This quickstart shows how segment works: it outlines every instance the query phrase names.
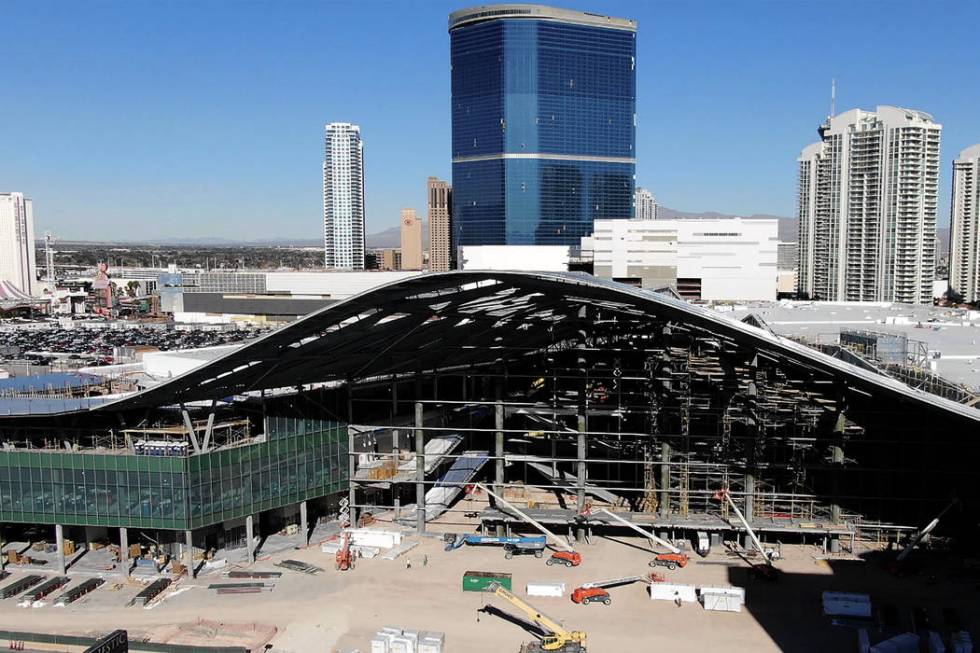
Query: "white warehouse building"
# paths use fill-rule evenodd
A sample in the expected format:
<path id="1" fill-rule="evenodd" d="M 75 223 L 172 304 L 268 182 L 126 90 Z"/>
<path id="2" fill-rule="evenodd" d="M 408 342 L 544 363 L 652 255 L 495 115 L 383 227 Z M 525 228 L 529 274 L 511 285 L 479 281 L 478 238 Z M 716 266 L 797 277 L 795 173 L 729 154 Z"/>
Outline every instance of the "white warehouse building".
<path id="1" fill-rule="evenodd" d="M 594 275 L 650 289 L 671 285 L 685 298 L 711 301 L 728 300 L 776 300 L 777 294 L 778 219 L 729 219 L 617 220 L 595 220 L 593 236 L 581 239 L 583 254 L 592 250 Z"/>

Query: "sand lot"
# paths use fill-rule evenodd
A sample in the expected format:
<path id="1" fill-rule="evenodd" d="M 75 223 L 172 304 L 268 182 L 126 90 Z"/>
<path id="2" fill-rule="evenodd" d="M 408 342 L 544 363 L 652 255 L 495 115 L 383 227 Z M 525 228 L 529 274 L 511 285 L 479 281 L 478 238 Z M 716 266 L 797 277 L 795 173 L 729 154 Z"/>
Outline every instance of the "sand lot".
<path id="1" fill-rule="evenodd" d="M 571 590 L 585 582 L 647 573 L 650 556 L 639 538 L 598 539 L 579 548 L 585 560 L 578 568 L 551 567 L 531 556 L 505 560 L 499 547 L 468 547 L 445 553 L 441 539 L 423 536 L 419 546 L 397 560 L 361 560 L 351 572 L 334 571 L 332 556 L 321 553 L 318 547 L 282 552 L 252 565 L 255 570 L 276 570 L 272 563 L 288 557 L 324 567 L 324 574 L 310 575 L 284 570 L 271 591 L 241 595 L 218 595 L 207 587 L 208 583 L 233 582 L 218 575 L 177 581 L 169 597 L 150 609 L 126 606 L 139 589 L 133 582 L 113 589 L 115 580 L 67 608 L 20 608 L 14 600 L 0 601 L 0 624 L 9 629 L 97 635 L 124 626 L 135 638 L 169 631 L 161 627 L 205 619 L 231 624 L 225 634 L 214 632 L 200 638 L 209 644 L 245 642 L 249 637 L 241 623 L 276 627 L 272 651 L 296 653 L 321 653 L 358 649 L 369 652 L 371 635 L 383 625 L 445 632 L 448 653 L 518 651 L 521 642 L 533 639 L 519 627 L 494 615 L 477 613 L 487 603 L 513 613 L 513 608 L 501 600 L 480 593 L 461 592 L 461 577 L 468 570 L 512 572 L 515 593 L 524 597 L 526 583 L 536 581 L 566 582 L 564 598 L 532 598 L 532 604 L 572 629 L 587 631 L 589 653 L 636 651 L 778 651 L 855 651 L 855 630 L 831 625 L 821 613 L 820 598 L 823 589 L 870 593 L 879 605 L 891 604 L 895 630 L 908 630 L 912 608 L 925 607 L 936 629 L 944 629 L 944 609 L 953 608 L 974 633 L 979 605 L 976 579 L 967 580 L 946 566 L 935 566 L 915 577 L 893 578 L 876 562 L 821 561 L 815 547 L 783 546 L 782 577 L 776 584 L 749 579 L 744 564 L 718 549 L 704 559 L 695 557 L 687 568 L 663 572 L 673 582 L 697 585 L 736 585 L 746 587 L 747 605 L 742 613 L 706 612 L 698 603 L 677 607 L 671 602 L 651 601 L 642 583 L 611 589 L 613 605 L 576 605 L 567 597 Z M 16 570 L 4 585 L 20 576 Z"/>

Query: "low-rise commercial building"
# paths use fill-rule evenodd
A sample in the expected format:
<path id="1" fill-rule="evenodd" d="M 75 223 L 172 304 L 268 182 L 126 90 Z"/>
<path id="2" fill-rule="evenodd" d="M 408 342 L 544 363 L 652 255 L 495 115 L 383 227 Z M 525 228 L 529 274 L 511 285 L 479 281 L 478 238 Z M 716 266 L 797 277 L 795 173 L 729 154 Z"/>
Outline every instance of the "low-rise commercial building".
<path id="1" fill-rule="evenodd" d="M 582 252 L 592 251 L 594 274 L 601 278 L 611 279 L 647 288 L 673 286 L 684 298 L 706 300 L 775 300 L 777 292 L 777 265 L 778 221 L 774 219 L 737 219 L 596 220 L 594 235 L 582 241 Z"/>
<path id="2" fill-rule="evenodd" d="M 310 272 L 208 271 L 161 274 L 158 286 L 161 290 L 161 308 L 180 322 L 284 322 L 291 321 L 338 301 L 381 285 L 420 273 L 416 271 L 322 271 Z"/>

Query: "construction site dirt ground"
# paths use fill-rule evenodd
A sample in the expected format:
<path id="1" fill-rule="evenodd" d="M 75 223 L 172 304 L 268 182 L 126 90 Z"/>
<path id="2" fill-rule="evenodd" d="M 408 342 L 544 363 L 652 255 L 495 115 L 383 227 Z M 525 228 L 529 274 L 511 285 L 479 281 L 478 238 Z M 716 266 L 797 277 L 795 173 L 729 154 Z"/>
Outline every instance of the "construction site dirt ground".
<path id="1" fill-rule="evenodd" d="M 642 583 L 611 589 L 612 605 L 575 605 L 568 597 L 573 588 L 590 581 L 649 573 L 650 552 L 642 538 L 597 538 L 579 547 L 584 562 L 578 568 L 551 567 L 530 555 L 505 561 L 501 548 L 467 546 L 446 553 L 440 536 L 421 537 L 420 545 L 396 560 L 362 559 L 351 572 L 334 570 L 333 556 L 321 553 L 318 546 L 282 552 L 252 565 L 255 570 L 282 571 L 282 578 L 265 581 L 275 588 L 255 594 L 219 595 L 206 587 L 211 583 L 248 581 L 213 576 L 178 581 L 167 598 L 148 609 L 126 605 L 140 589 L 134 582 L 118 587 L 114 580 L 69 607 L 20 608 L 14 599 L 0 601 L 0 628 L 93 635 L 124 627 L 134 640 L 174 630 L 164 626 L 184 623 L 180 643 L 194 643 L 195 624 L 200 618 L 225 624 L 224 630 L 209 623 L 198 643 L 256 645 L 249 637 L 274 626 L 273 651 L 296 653 L 324 653 L 340 650 L 370 651 L 370 639 L 378 628 L 388 625 L 446 633 L 446 652 L 515 652 L 533 638 L 515 624 L 477 610 L 488 604 L 518 615 L 508 603 L 489 595 L 461 591 L 461 579 L 466 570 L 511 572 L 514 592 L 523 598 L 528 581 L 565 582 L 564 598 L 529 598 L 531 604 L 571 629 L 587 631 L 589 653 L 636 651 L 855 651 L 856 630 L 831 625 L 821 610 L 821 591 L 828 590 L 870 593 L 877 606 L 893 605 L 896 632 L 909 630 L 912 610 L 925 608 L 935 628 L 943 631 L 944 609 L 954 609 L 963 620 L 963 628 L 977 632 L 978 580 L 965 578 L 944 558 L 928 559 L 924 573 L 900 579 L 889 575 L 877 561 L 818 561 L 819 548 L 806 546 L 783 546 L 782 577 L 775 583 L 749 579 L 745 564 L 717 548 L 706 558 L 694 557 L 686 568 L 673 571 L 658 569 L 669 581 L 693 585 L 740 586 L 746 589 L 746 605 L 742 613 L 710 612 L 697 605 L 651 600 Z M 324 568 L 323 574 L 309 575 L 277 568 L 272 564 L 283 559 L 301 560 Z M 16 571 L 3 585 L 21 576 Z"/>

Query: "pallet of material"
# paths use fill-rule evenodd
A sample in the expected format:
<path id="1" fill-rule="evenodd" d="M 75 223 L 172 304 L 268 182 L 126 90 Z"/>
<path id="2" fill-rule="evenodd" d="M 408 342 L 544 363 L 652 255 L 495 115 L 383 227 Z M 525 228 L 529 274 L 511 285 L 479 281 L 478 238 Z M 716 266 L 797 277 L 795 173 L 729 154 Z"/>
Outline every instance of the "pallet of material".
<path id="1" fill-rule="evenodd" d="M 217 583 L 208 585 L 208 589 L 216 590 L 227 589 L 244 589 L 253 588 L 261 590 L 266 588 L 271 589 L 275 585 L 259 582 L 255 582 L 253 583 Z"/>
<path id="2" fill-rule="evenodd" d="M 233 594 L 256 594 L 267 590 L 271 591 L 271 587 L 267 588 L 263 587 L 226 587 L 217 589 L 216 593 L 220 595 Z"/>
<path id="3" fill-rule="evenodd" d="M 0 590 L 0 599 L 5 599 L 13 597 L 44 581 L 44 577 L 39 575 L 29 575 L 10 584 Z"/>
<path id="4" fill-rule="evenodd" d="M 65 576 L 52 578 L 27 592 L 22 598 L 27 601 L 33 602 L 42 600 L 56 590 L 68 584 L 69 578 Z"/>
<path id="5" fill-rule="evenodd" d="M 54 604 L 57 607 L 62 607 L 75 601 L 93 591 L 105 583 L 104 579 L 96 578 L 86 580 L 77 586 L 65 591 L 55 599 Z"/>
<path id="6" fill-rule="evenodd" d="M 400 545 L 393 548 L 382 556 L 382 559 L 387 560 L 394 560 L 398 557 L 419 545 L 419 541 L 410 541 L 408 542 L 404 542 Z"/>
<path id="7" fill-rule="evenodd" d="M 284 560 L 275 564 L 275 566 L 287 569 L 292 571 L 296 571 L 313 575 L 324 572 L 322 568 L 295 560 Z"/>
<path id="8" fill-rule="evenodd" d="M 281 572 L 269 571 L 230 571 L 225 575 L 229 578 L 248 578 L 263 579 L 280 578 L 283 574 Z"/>
<path id="9" fill-rule="evenodd" d="M 149 603 L 171 585 L 172 580 L 168 578 L 165 578 L 156 580 L 135 596 L 130 605 L 146 606 Z"/>

